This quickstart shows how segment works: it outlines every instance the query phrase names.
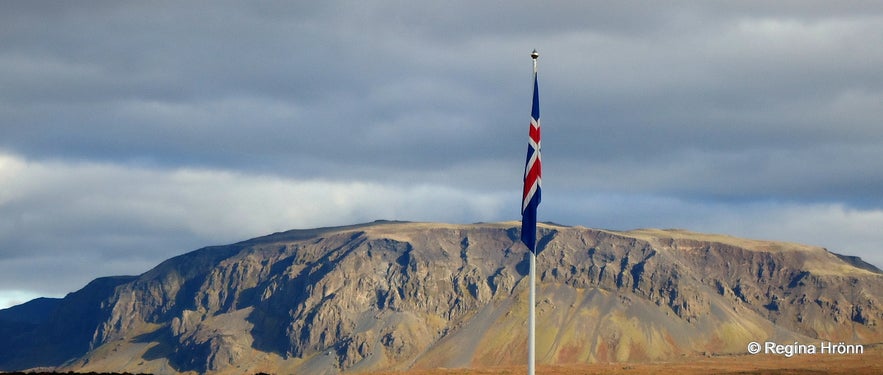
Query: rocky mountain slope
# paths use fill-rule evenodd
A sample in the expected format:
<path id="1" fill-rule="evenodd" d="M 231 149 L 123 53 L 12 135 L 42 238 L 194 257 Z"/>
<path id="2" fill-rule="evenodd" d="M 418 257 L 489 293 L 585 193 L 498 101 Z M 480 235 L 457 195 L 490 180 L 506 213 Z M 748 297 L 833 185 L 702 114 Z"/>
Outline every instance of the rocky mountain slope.
<path id="1" fill-rule="evenodd" d="M 80 371 L 238 373 L 331 373 L 366 370 L 523 364 L 526 350 L 527 268 L 526 249 L 519 243 L 518 223 L 458 225 L 421 223 L 377 222 L 370 224 L 279 233 L 231 245 L 205 248 L 170 259 L 141 276 L 101 278 L 60 301 L 41 301 L 52 313 L 25 319 L 14 313 L 0 314 L 0 371 L 44 367 Z M 540 363 L 667 360 L 702 353 L 745 353 L 748 341 L 806 342 L 831 341 L 864 344 L 883 342 L 883 274 L 869 264 L 816 247 L 668 230 L 609 231 L 541 224 L 538 259 L 537 358 Z"/>

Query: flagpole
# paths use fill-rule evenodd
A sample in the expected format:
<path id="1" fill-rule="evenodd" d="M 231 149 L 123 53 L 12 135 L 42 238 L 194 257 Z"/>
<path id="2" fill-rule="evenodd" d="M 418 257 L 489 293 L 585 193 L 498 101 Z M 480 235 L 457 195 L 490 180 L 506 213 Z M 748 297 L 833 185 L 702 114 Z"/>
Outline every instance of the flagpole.
<path id="1" fill-rule="evenodd" d="M 529 251 L 529 281 L 530 285 L 529 290 L 529 326 L 528 349 L 528 375 L 535 375 L 535 322 L 536 324 L 535 314 L 536 274 L 536 256 L 535 251 Z M 532 50 L 531 57 L 533 61 L 533 70 L 534 80 L 536 80 L 537 74 L 537 60 L 539 55 L 536 50 Z M 534 240 L 534 250 L 536 242 Z"/>
<path id="2" fill-rule="evenodd" d="M 528 375 L 535 375 L 535 305 L 536 283 L 535 269 L 536 267 L 536 256 L 534 252 L 530 252 L 529 256 L 530 260 L 529 279 L 530 279 L 529 314 L 529 339 L 528 350 L 529 354 L 528 361 Z"/>

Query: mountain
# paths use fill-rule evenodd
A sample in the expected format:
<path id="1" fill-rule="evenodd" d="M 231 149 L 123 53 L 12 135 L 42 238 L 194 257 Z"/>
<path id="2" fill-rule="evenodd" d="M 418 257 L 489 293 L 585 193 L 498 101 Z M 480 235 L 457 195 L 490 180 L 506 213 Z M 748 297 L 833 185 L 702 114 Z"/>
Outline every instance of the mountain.
<path id="1" fill-rule="evenodd" d="M 57 298 L 48 298 L 40 297 L 25 303 L 5 309 L 0 310 L 0 322 L 11 323 L 19 323 L 37 325 L 43 323 L 50 317 L 50 313 L 55 310 L 61 300 Z"/>
<path id="2" fill-rule="evenodd" d="M 58 301 L 32 302 L 43 314 L 30 320 L 20 318 L 23 305 L 0 312 L 0 371 L 41 367 L 59 370 L 170 373 L 337 373 L 343 371 L 448 367 L 472 367 L 523 364 L 526 351 L 527 259 L 517 223 L 446 224 L 395 222 L 376 223 L 278 233 L 226 246 L 207 247 L 168 260 L 140 276 L 101 278 Z M 817 343 L 821 340 L 859 344 L 883 342 L 883 273 L 857 258 L 840 256 L 818 247 L 672 230 L 648 229 L 622 232 L 545 224 L 540 226 L 537 265 L 537 362 L 561 364 L 588 362 L 670 360 L 692 355 L 745 353 L 748 341 Z"/>

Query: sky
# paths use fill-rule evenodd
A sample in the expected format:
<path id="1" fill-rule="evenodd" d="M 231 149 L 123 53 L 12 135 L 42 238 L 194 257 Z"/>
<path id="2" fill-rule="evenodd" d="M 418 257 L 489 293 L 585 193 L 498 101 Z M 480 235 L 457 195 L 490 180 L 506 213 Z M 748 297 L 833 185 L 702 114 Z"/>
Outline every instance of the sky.
<path id="1" fill-rule="evenodd" d="M 0 309 L 38 296 L 61 297 L 100 276 L 141 274 L 166 259 L 204 246 L 227 244 L 284 230 L 361 223 L 380 219 L 463 223 L 520 220 L 521 188 L 530 112 L 533 48 L 538 51 L 543 154 L 543 197 L 539 220 L 604 229 L 673 228 L 816 245 L 883 265 L 883 1 L 592 2 L 476 1 L 379 1 L 272 2 L 181 1 L 5 1 L 0 4 Z"/>

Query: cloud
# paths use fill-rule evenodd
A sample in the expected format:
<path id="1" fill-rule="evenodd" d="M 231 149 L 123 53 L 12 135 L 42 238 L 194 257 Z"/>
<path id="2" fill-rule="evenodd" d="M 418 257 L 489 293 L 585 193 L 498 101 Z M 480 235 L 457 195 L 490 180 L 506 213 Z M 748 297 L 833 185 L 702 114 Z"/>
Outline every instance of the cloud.
<path id="1" fill-rule="evenodd" d="M 0 156 L 0 243 L 0 289 L 57 296 L 98 276 L 122 274 L 140 274 L 167 258 L 207 245 L 230 243 L 287 229 L 351 224 L 384 218 L 423 221 L 463 222 L 499 219 L 505 201 L 500 194 L 468 191 L 429 185 L 389 185 L 357 181 L 344 182 L 293 179 L 216 170 L 139 168 L 100 163 L 37 162 L 8 154 Z"/>
<path id="2" fill-rule="evenodd" d="M 209 9 L 195 4 L 124 4 L 88 10 L 77 7 L 13 7 L 7 16 L 13 37 L 0 56 L 5 99 L 0 106 L 5 119 L 3 147 L 29 157 L 149 161 L 171 167 L 186 166 L 268 172 L 325 179 L 335 171 L 382 167 L 382 178 L 404 172 L 410 176 L 452 164 L 498 162 L 514 155 L 507 146 L 522 143 L 518 127 L 524 122 L 526 87 L 527 51 L 535 46 L 541 50 L 541 84 L 548 143 L 560 159 L 574 163 L 634 160 L 647 165 L 660 157 L 668 161 L 686 151 L 699 155 L 746 152 L 761 157 L 785 149 L 802 159 L 820 146 L 877 146 L 883 139 L 875 121 L 881 114 L 883 49 L 870 42 L 881 36 L 881 11 L 874 5 L 865 9 L 816 3 L 800 7 L 764 4 L 651 6 L 628 2 L 613 4 L 574 3 L 551 7 L 529 4 L 468 4 L 469 13 L 454 4 L 424 5 L 380 2 L 359 5 L 325 2 L 319 5 L 225 4 Z M 702 173 L 692 173 L 696 177 L 682 181 L 687 194 Z"/>
<path id="3" fill-rule="evenodd" d="M 592 190 L 672 195 L 686 199 L 715 199 L 744 202 L 772 200 L 799 201 L 810 203 L 839 202 L 856 207 L 883 207 L 878 191 L 883 190 L 883 175 L 871 172 L 883 167 L 883 148 L 870 144 L 835 144 L 795 149 L 698 150 L 694 149 L 660 152 L 656 159 L 592 160 L 576 163 L 565 160 L 558 164 L 549 161 L 545 179 L 563 186 L 568 190 Z"/>
<path id="4" fill-rule="evenodd" d="M 97 163 L 31 161 L 10 153 L 0 156 L 0 265 L 0 295 L 11 301 L 34 295 L 60 296 L 100 276 L 142 273 L 168 258 L 202 246 L 231 243 L 277 231 L 357 223 L 381 219 L 452 222 L 500 221 L 518 219 L 517 189 L 493 192 L 477 191 L 425 184 L 380 184 L 368 181 L 348 181 L 302 180 L 210 169 L 168 169 Z M 827 246 L 833 251 L 860 256 L 878 265 L 883 263 L 878 229 L 883 223 L 883 211 L 853 209 L 840 204 L 803 204 L 795 202 L 721 202 L 683 199 L 671 196 L 639 193 L 574 193 L 547 186 L 541 211 L 544 218 L 566 224 L 625 230 L 640 227 L 681 227 L 693 230 Z"/>
<path id="5" fill-rule="evenodd" d="M 552 7 L 532 2 L 361 3 L 326 1 L 313 3 L 173 2 L 86 4 L 16 2 L 5 6 L 0 18 L 0 190 L 0 268 L 51 272 L 70 264 L 56 279 L 2 280 L 0 290 L 56 292 L 99 275 L 141 272 L 160 259 L 191 249 L 297 227 L 343 224 L 384 218 L 464 222 L 515 219 L 529 110 L 530 49 L 539 49 L 546 216 L 551 221 L 605 227 L 669 226 L 815 243 L 873 257 L 875 236 L 860 229 L 883 209 L 883 131 L 878 124 L 883 115 L 883 5 L 819 1 L 649 4 L 642 2 L 564 2 Z"/>

